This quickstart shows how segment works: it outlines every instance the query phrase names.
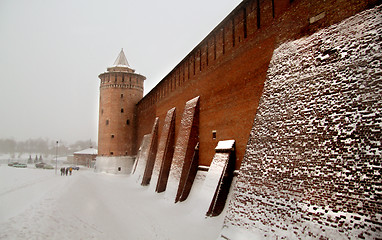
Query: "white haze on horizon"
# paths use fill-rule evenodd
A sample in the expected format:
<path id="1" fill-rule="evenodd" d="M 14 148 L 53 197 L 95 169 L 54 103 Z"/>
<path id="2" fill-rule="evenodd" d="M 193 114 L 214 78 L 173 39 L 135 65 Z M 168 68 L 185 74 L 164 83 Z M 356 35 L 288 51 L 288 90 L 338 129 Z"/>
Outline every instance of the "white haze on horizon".
<path id="1" fill-rule="evenodd" d="M 114 0 L 110 1 L 70 0 L 66 1 L 22 0 L 1 0 L 0 5 L 0 72 L 2 78 L 0 82 L 0 139 L 11 138 L 19 141 L 40 138 L 72 142 L 79 140 L 88 140 L 97 141 L 98 127 L 99 75 L 112 65 L 122 47 L 130 64 L 138 72 L 147 77 L 145 84 L 145 94 L 149 91 L 228 15 L 241 1 L 240 0 L 184 1 L 167 0 L 163 1 L 130 1 Z"/>

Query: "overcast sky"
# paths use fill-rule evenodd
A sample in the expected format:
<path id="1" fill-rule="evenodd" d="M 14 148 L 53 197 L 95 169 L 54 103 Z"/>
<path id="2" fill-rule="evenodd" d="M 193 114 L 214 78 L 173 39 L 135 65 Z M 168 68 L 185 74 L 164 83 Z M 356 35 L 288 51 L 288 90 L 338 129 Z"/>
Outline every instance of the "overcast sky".
<path id="1" fill-rule="evenodd" d="M 98 75 L 111 66 L 123 47 L 125 53 L 131 67 L 146 77 L 145 86 L 146 94 L 242 1 L 240 0 L 195 0 L 191 1 L 177 0 L 110 0 L 106 1 L 82 0 L 0 0 L 0 138 L 12 138 L 16 140 L 24 140 L 41 137 L 70 143 L 80 140 L 88 140 L 97 141 L 98 122 L 99 86 Z"/>

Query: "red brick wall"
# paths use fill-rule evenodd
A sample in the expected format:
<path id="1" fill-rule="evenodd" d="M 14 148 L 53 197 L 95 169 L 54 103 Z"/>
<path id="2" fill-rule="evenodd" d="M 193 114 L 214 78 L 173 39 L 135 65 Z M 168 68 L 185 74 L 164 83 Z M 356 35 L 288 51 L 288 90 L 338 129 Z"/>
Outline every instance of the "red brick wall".
<path id="1" fill-rule="evenodd" d="M 312 33 L 319 29 L 340 21 L 376 3 L 376 0 L 352 0 L 324 1 L 294 0 L 291 5 L 290 0 L 248 0 L 243 2 L 234 10 L 204 39 L 153 89 L 137 104 L 137 142 L 139 146 L 144 134 L 149 133 L 155 117 L 159 116 L 159 135 L 161 134 L 163 122 L 167 112 L 171 107 L 176 107 L 176 138 L 178 133 L 180 117 L 186 101 L 200 95 L 200 165 L 209 165 L 214 155 L 214 148 L 219 140 L 235 139 L 237 146 L 237 157 L 236 168 L 238 169 L 244 154 L 250 131 L 262 91 L 269 63 L 274 49 L 282 43 L 290 39 L 295 39 Z M 325 18 L 311 24 L 308 19 L 318 15 L 325 11 Z M 216 130 L 216 139 L 212 139 L 212 130 Z"/>
<path id="2" fill-rule="evenodd" d="M 225 221 L 224 239 L 232 239 L 227 228 L 233 229 L 238 228 L 259 234 L 265 239 L 382 239 L 382 181 L 381 177 L 382 129 L 382 56 L 381 51 L 382 5 L 347 19 L 337 25 L 333 25 L 308 37 L 285 43 L 275 50 L 269 67 L 264 89 L 257 111 L 244 159 L 235 186 L 233 196 Z"/>

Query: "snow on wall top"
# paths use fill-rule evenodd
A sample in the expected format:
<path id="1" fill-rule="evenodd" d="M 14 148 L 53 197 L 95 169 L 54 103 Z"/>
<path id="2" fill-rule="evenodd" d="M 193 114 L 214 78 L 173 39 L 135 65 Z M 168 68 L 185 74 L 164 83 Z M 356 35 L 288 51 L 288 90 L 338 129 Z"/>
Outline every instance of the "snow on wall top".
<path id="1" fill-rule="evenodd" d="M 80 151 L 74 152 L 74 154 L 79 155 L 97 155 L 97 151 L 98 153 L 97 149 L 93 148 L 87 148 L 89 149 L 85 149 Z"/>
<path id="2" fill-rule="evenodd" d="M 234 198 L 230 203 L 230 209 L 225 221 L 226 229 L 238 227 L 271 239 L 280 238 L 296 239 L 317 238 L 382 238 L 382 206 L 381 202 L 382 192 L 381 167 L 382 137 L 382 21 L 381 6 L 364 12 L 305 38 L 284 44 L 274 51 L 263 93 L 255 119 L 235 190 Z"/>
<path id="3" fill-rule="evenodd" d="M 236 140 L 225 140 L 223 141 L 219 141 L 217 147 L 216 145 L 215 150 L 231 150 L 233 148 L 235 141 Z"/>

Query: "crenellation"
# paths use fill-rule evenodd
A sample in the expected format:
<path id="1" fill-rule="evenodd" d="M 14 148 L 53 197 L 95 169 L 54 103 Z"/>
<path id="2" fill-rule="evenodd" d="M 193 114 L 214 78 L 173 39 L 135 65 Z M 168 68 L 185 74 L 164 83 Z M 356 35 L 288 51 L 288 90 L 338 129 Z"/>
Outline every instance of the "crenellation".
<path id="1" fill-rule="evenodd" d="M 216 38 L 216 34 L 213 34 L 213 58 L 215 61 L 217 57 L 216 50 L 217 52 L 216 48 L 217 42 Z"/>
<path id="2" fill-rule="evenodd" d="M 234 40 L 235 44 L 241 44 L 242 40 L 243 42 L 245 38 L 244 19 L 245 9 L 243 6 L 243 10 L 236 13 L 236 14 L 233 19 L 233 24 L 234 30 L 233 28 Z"/>
<path id="3" fill-rule="evenodd" d="M 202 57 L 202 69 L 204 70 L 208 67 L 209 61 L 209 49 L 208 40 L 206 40 L 204 46 L 203 44 Z"/>
<path id="4" fill-rule="evenodd" d="M 196 53 L 195 58 L 196 58 L 195 62 L 197 63 L 195 63 L 196 67 L 196 72 L 201 72 L 202 70 L 202 52 L 201 48 L 199 48 Z"/>
<path id="5" fill-rule="evenodd" d="M 250 38 L 254 35 L 258 28 L 257 21 L 257 16 L 256 5 L 255 1 L 250 1 L 246 3 L 245 7 L 245 11 L 247 15 L 246 17 L 247 29 L 247 34 L 248 38 Z"/>
<path id="6" fill-rule="evenodd" d="M 215 59 L 218 59 L 223 55 L 224 51 L 224 29 L 222 26 L 218 31 L 217 29 L 216 38 L 215 36 L 216 42 L 215 46 L 216 46 L 215 50 L 216 54 Z"/>

